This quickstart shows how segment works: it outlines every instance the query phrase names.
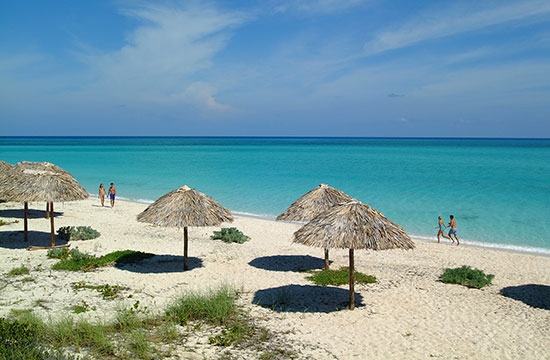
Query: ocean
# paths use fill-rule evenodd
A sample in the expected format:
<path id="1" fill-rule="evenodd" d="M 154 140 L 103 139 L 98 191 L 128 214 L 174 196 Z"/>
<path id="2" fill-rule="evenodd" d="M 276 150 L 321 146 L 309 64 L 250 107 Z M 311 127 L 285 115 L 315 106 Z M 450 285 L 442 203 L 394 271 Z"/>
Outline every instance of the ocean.
<path id="1" fill-rule="evenodd" d="M 115 182 L 119 198 L 149 203 L 170 191 L 187 185 L 210 196 L 235 213 L 273 219 L 298 198 L 321 183 L 328 184 L 377 209 L 412 235 L 434 241 L 439 214 L 447 222 L 451 213 L 456 217 L 460 241 L 470 244 L 550 254 L 550 139 L 322 138 L 124 137 L 0 137 L 0 159 L 13 164 L 23 160 L 52 162 L 70 172 L 93 196 L 97 196 L 99 184 Z"/>

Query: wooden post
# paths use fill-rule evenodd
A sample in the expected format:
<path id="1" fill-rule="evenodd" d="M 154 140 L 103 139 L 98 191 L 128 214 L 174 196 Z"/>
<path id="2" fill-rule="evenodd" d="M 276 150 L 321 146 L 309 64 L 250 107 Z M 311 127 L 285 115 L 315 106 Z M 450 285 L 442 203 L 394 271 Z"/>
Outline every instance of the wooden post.
<path id="1" fill-rule="evenodd" d="M 28 202 L 24 202 L 24 241 L 27 242 L 28 240 Z"/>
<path id="2" fill-rule="evenodd" d="M 355 301 L 354 284 L 355 280 L 354 271 L 354 249 L 350 247 L 349 252 L 349 280 L 350 284 L 349 285 L 350 290 L 349 296 L 350 302 L 349 307 L 352 311 L 355 307 Z"/>
<path id="3" fill-rule="evenodd" d="M 184 270 L 188 270 L 188 229 L 185 225 L 184 230 Z"/>
<path id="4" fill-rule="evenodd" d="M 50 202 L 46 202 L 46 208 L 45 217 L 47 220 L 50 216 Z"/>
<path id="5" fill-rule="evenodd" d="M 55 246 L 55 237 L 54 218 L 54 210 L 53 201 L 49 203 L 50 216 L 51 230 L 51 247 L 54 248 Z"/>
<path id="6" fill-rule="evenodd" d="M 327 248 L 325 248 L 325 270 L 329 270 L 329 249 Z"/>

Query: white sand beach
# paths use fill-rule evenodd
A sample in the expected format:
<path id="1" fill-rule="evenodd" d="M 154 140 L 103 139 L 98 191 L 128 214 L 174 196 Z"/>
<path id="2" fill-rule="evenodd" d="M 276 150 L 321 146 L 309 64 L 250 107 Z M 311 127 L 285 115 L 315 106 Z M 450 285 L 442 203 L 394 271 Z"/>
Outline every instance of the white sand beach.
<path id="1" fill-rule="evenodd" d="M 44 218 L 45 203 L 30 203 L 29 242 L 23 243 L 22 203 L 0 203 L 0 217 L 9 224 L 0 227 L 0 316 L 8 316 L 12 309 L 33 309 L 37 314 L 54 317 L 69 314 L 107 321 L 121 304 L 131 306 L 137 302 L 152 311 L 161 311 L 172 299 L 189 290 L 198 291 L 216 288 L 225 283 L 243 290 L 239 301 L 262 325 L 277 333 L 305 359 L 550 359 L 550 257 L 539 255 L 468 246 L 452 246 L 445 240 L 440 243 L 415 240 L 416 249 L 408 251 L 396 250 L 385 251 L 355 250 L 355 270 L 377 277 L 377 284 L 355 285 L 357 307 L 352 311 L 344 309 L 348 300 L 348 287 L 319 287 L 308 280 L 302 270 L 323 268 L 323 250 L 292 243 L 292 235 L 301 225 L 239 216 L 232 222 L 221 227 L 235 227 L 252 238 L 244 244 L 230 244 L 209 239 L 215 228 L 189 228 L 189 271 L 183 271 L 183 236 L 181 231 L 137 222 L 136 217 L 148 205 L 118 200 L 115 207 L 101 207 L 97 198 L 83 201 L 56 204 L 55 230 L 62 226 L 90 226 L 102 234 L 99 238 L 86 241 L 71 241 L 70 247 L 96 256 L 127 249 L 151 253 L 157 255 L 138 264 L 121 267 L 108 267 L 87 273 L 55 271 L 50 268 L 58 260 L 46 258 L 46 250 L 28 251 L 28 245 L 49 245 L 50 222 Z M 445 268 L 453 268 L 467 265 L 495 275 L 492 285 L 480 290 L 438 281 Z M 121 299 L 107 301 L 91 289 L 74 290 L 72 283 L 117 285 L 128 288 Z M 187 346 L 204 358 L 215 358 L 218 349 L 199 339 Z M 348 250 L 331 250 L 331 269 L 348 266 Z M 23 266 L 29 267 L 31 281 L 5 276 L 11 269 Z M 84 302 L 94 309 L 78 315 L 73 314 L 72 307 Z"/>

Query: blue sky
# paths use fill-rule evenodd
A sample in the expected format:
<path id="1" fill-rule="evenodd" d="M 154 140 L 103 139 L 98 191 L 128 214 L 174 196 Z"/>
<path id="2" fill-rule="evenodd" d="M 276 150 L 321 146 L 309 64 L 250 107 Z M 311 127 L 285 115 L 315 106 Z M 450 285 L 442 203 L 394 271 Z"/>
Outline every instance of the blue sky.
<path id="1" fill-rule="evenodd" d="M 302 136 L 539 137 L 550 138 L 550 0 L 498 1 L 269 0 L 257 1 L 139 1 L 7 0 L 0 2 L 0 128 L 3 136 L 53 136 L 57 135 L 130 136 Z"/>

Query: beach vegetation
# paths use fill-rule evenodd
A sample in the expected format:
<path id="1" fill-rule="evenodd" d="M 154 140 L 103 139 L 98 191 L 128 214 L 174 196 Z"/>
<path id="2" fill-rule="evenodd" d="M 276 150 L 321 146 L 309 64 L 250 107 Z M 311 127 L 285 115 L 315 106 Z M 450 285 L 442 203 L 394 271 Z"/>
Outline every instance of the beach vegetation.
<path id="1" fill-rule="evenodd" d="M 102 284 L 104 285 L 89 285 L 82 281 L 80 282 L 71 283 L 74 290 L 87 289 L 91 290 L 95 290 L 102 294 L 103 299 L 111 300 L 117 298 L 119 295 L 121 290 L 127 290 L 130 288 L 117 285 Z"/>
<path id="2" fill-rule="evenodd" d="M 72 309 L 75 314 L 78 314 L 86 312 L 90 310 L 90 305 L 83 300 L 82 299 L 81 303 L 72 306 Z"/>
<path id="3" fill-rule="evenodd" d="M 239 292 L 228 286 L 222 286 L 217 290 L 210 290 L 207 294 L 203 294 L 196 292 L 191 292 L 176 299 L 169 305 L 165 312 L 165 316 L 172 321 L 181 325 L 186 325 L 189 321 L 198 320 L 204 321 L 213 325 L 223 325 L 226 319 L 232 318 L 236 313 L 237 309 L 235 301 Z"/>
<path id="4" fill-rule="evenodd" d="M 21 267 L 17 267 L 10 270 L 7 275 L 10 276 L 14 276 L 27 275 L 30 273 L 29 269 L 25 266 L 19 266 Z"/>
<path id="5" fill-rule="evenodd" d="M 307 272 L 313 274 L 305 278 L 310 280 L 317 285 L 324 286 L 331 285 L 338 286 L 342 285 L 349 284 L 349 267 L 342 267 L 337 270 L 328 269 L 307 271 Z M 359 284 L 363 284 L 376 283 L 376 277 L 374 276 L 355 271 L 355 282 Z"/>
<path id="6" fill-rule="evenodd" d="M 211 239 L 215 240 L 218 239 L 224 242 L 229 243 L 236 243 L 241 244 L 249 240 L 251 238 L 246 235 L 236 228 L 232 227 L 230 228 L 223 228 L 219 231 L 214 231 Z"/>
<path id="7" fill-rule="evenodd" d="M 191 332 L 197 331 L 208 337 L 208 343 L 213 346 L 227 347 L 232 350 L 226 354 L 232 359 L 235 351 L 255 352 L 260 359 L 297 358 L 296 354 L 280 341 L 266 328 L 258 326 L 255 321 L 236 303 L 240 292 L 229 286 L 223 285 L 217 289 L 201 293 L 184 294 L 172 301 L 161 313 L 152 314 L 137 301 L 133 305 L 119 308 L 115 318 L 109 322 L 91 322 L 84 318 L 76 319 L 69 315 L 45 321 L 35 315 L 31 310 L 12 312 L 10 319 L 0 319 L 0 360 L 9 359 L 54 359 L 65 360 L 78 358 L 73 354 L 82 355 L 86 358 L 137 359 L 151 359 L 169 357 L 174 343 L 184 342 Z M 74 312 L 89 311 L 90 307 L 85 301 L 72 308 Z M 15 350 L 20 351 L 22 355 L 13 355 Z"/>
<path id="8" fill-rule="evenodd" d="M 56 258 L 61 260 L 52 266 L 52 269 L 56 270 L 79 271 L 91 271 L 97 268 L 106 266 L 115 265 L 119 266 L 131 263 L 135 263 L 155 255 L 153 254 L 130 250 L 117 251 L 99 257 L 81 252 L 77 249 L 57 248 L 49 250 L 47 254 L 48 258 Z"/>
<path id="9" fill-rule="evenodd" d="M 486 274 L 481 270 L 477 269 L 473 269 L 469 266 L 464 265 L 459 268 L 447 268 L 441 276 L 441 280 L 445 283 L 456 284 L 462 285 L 470 288 L 474 288 L 481 289 L 481 288 L 491 284 L 491 283 L 494 278 L 494 274 Z"/>
<path id="10" fill-rule="evenodd" d="M 101 234 L 97 231 L 93 229 L 89 226 L 77 226 L 79 227 L 71 226 L 67 226 L 65 227 L 60 227 L 57 232 L 59 238 L 66 241 L 75 240 L 88 240 L 98 238 Z"/>

